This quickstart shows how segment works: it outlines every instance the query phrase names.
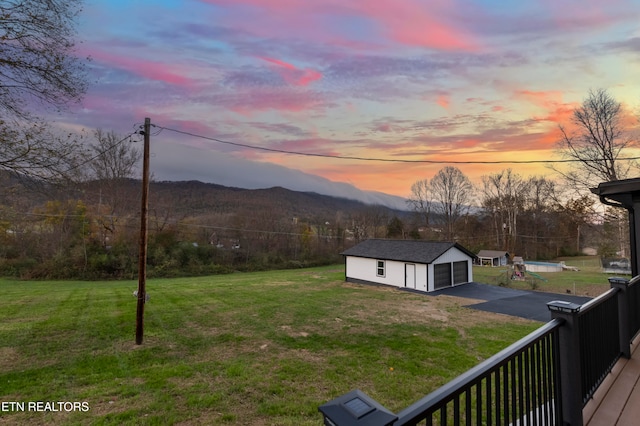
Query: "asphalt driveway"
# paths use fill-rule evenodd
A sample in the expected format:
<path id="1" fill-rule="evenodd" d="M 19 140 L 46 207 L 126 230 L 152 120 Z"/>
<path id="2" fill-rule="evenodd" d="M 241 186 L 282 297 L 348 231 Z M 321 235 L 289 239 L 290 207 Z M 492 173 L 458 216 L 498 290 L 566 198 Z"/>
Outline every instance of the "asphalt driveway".
<path id="1" fill-rule="evenodd" d="M 544 322 L 551 321 L 551 315 L 547 307 L 548 302 L 560 300 L 579 304 L 583 304 L 592 299 L 590 297 L 532 291 L 519 290 L 473 282 L 426 293 L 432 296 L 445 295 L 478 300 L 484 300 L 484 302 L 464 306 L 479 310 L 509 315 Z"/>

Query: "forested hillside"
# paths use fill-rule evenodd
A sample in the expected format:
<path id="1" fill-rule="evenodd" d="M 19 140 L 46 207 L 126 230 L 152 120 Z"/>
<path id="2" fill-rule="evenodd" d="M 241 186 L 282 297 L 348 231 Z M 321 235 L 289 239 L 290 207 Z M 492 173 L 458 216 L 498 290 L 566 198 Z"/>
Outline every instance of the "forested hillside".
<path id="1" fill-rule="evenodd" d="M 379 206 L 369 206 L 357 201 L 278 188 L 251 190 L 190 181 L 186 182 L 152 182 L 150 186 L 149 217 L 149 276 L 169 276 L 314 265 L 340 261 L 339 254 L 346 245 L 364 236 L 365 228 L 377 230 L 365 234 L 385 238 L 387 221 L 394 216 L 407 222 L 412 214 Z M 2 187 L 0 267 L 2 274 L 36 278 L 77 277 L 87 278 L 134 277 L 137 273 L 137 263 L 141 183 L 132 179 L 93 181 L 61 187 L 20 179 L 5 173 Z"/>
<path id="2" fill-rule="evenodd" d="M 188 275 L 309 266 L 341 261 L 340 252 L 366 238 L 417 238 L 435 240 L 446 239 L 442 218 L 432 212 L 426 221 L 423 212 L 399 211 L 340 198 L 276 188 L 252 190 L 189 181 L 185 182 L 152 182 L 150 186 L 148 254 L 148 276 Z M 141 182 L 131 179 L 90 180 L 80 184 L 56 186 L 20 179 L 3 174 L 0 213 L 0 274 L 29 278 L 133 278 L 137 276 L 140 224 Z M 456 224 L 453 239 L 474 252 L 483 249 L 505 249 L 529 259 L 545 259 L 577 253 L 586 245 L 596 245 L 602 250 L 615 251 L 616 245 L 605 241 L 615 241 L 618 229 L 587 222 L 586 216 L 578 214 L 586 207 L 576 200 L 562 204 L 550 198 L 539 198 L 535 204 L 524 193 L 520 198 L 488 199 L 483 208 L 470 210 Z"/>

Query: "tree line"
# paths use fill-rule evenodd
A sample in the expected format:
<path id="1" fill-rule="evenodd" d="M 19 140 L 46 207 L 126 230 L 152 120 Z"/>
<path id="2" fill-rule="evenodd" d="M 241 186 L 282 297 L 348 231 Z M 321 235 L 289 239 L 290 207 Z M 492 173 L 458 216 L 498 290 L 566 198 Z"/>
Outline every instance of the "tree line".
<path id="1" fill-rule="evenodd" d="M 457 241 L 476 252 L 482 249 L 502 250 L 533 260 L 551 259 L 560 256 L 575 255 L 588 245 L 600 250 L 604 254 L 610 255 L 612 248 L 604 243 L 607 239 L 602 223 L 593 209 L 595 201 L 585 194 L 575 198 L 569 197 L 554 181 L 542 176 L 525 177 L 509 169 L 482 176 L 480 186 L 473 186 L 459 169 L 449 166 L 439 171 L 433 178 L 416 181 L 412 186 L 412 194 L 408 202 L 419 220 L 421 238 Z"/>
<path id="2" fill-rule="evenodd" d="M 421 192 L 407 201 L 412 211 L 399 211 L 380 206 L 369 206 L 356 203 L 321 210 L 324 199 L 312 206 L 305 194 L 288 191 L 286 203 L 277 189 L 256 192 L 229 189 L 207 190 L 205 184 L 152 182 L 150 196 L 148 275 L 152 277 L 207 274 L 309 266 L 341 262 L 341 251 L 368 238 L 394 238 L 457 241 L 475 253 L 482 249 L 500 249 L 532 259 L 546 259 L 577 254 L 586 246 L 596 247 L 603 256 L 618 252 L 618 229 L 613 218 L 593 218 L 593 198 L 587 197 L 565 199 L 552 181 L 542 177 L 524 177 L 507 169 L 483 177 L 482 186 L 462 185 L 469 192 L 448 198 L 437 192 L 444 189 L 431 179 L 421 180 L 415 185 Z M 133 278 L 137 276 L 140 220 L 138 206 L 141 189 L 139 180 L 124 177 L 92 179 L 62 188 L 51 186 L 45 195 L 37 190 L 24 191 L 22 180 L 3 173 L 4 189 L 0 211 L 0 274 L 29 278 L 82 278 L 86 279 Z M 463 176 L 459 170 L 445 167 L 437 176 L 448 173 Z"/>

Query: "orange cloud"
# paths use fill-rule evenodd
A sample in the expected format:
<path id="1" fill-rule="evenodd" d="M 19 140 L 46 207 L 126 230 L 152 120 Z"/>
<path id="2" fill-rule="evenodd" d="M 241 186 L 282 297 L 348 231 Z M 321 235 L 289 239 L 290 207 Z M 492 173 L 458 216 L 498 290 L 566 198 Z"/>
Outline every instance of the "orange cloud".
<path id="1" fill-rule="evenodd" d="M 515 92 L 515 97 L 526 100 L 536 105 L 544 107 L 548 107 L 550 105 L 554 105 L 562 102 L 563 92 L 559 91 L 538 91 L 524 90 L 520 90 Z"/>
<path id="2" fill-rule="evenodd" d="M 438 96 L 437 101 L 436 99 L 437 104 L 446 109 L 449 107 L 450 103 L 450 97 L 447 95 L 442 95 L 442 94 Z"/>
<path id="3" fill-rule="evenodd" d="M 567 124 L 569 123 L 574 110 L 577 105 L 576 103 L 565 103 L 563 100 L 563 92 L 557 91 L 536 91 L 522 90 L 515 93 L 515 98 L 525 100 L 545 110 L 545 115 L 539 115 L 532 117 L 537 121 L 546 121 L 558 124 Z"/>

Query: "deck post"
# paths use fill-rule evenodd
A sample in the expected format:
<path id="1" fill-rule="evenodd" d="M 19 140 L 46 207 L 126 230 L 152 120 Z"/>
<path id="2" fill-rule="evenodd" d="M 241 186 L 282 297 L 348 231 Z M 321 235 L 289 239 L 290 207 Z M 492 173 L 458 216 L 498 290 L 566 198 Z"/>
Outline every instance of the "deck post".
<path id="1" fill-rule="evenodd" d="M 583 407 L 582 398 L 582 387 L 579 325 L 578 316 L 580 309 L 580 305 L 563 301 L 551 301 L 547 305 L 553 319 L 561 319 L 565 321 L 559 329 L 559 372 L 563 422 L 563 426 L 583 426 L 582 411 Z"/>
<path id="2" fill-rule="evenodd" d="M 609 278 L 610 287 L 618 289 L 617 296 L 618 312 L 619 332 L 620 350 L 623 356 L 628 359 L 631 357 L 631 336 L 629 314 L 630 316 L 628 291 L 629 284 L 629 280 L 622 278 L 613 277 L 615 278 Z"/>

